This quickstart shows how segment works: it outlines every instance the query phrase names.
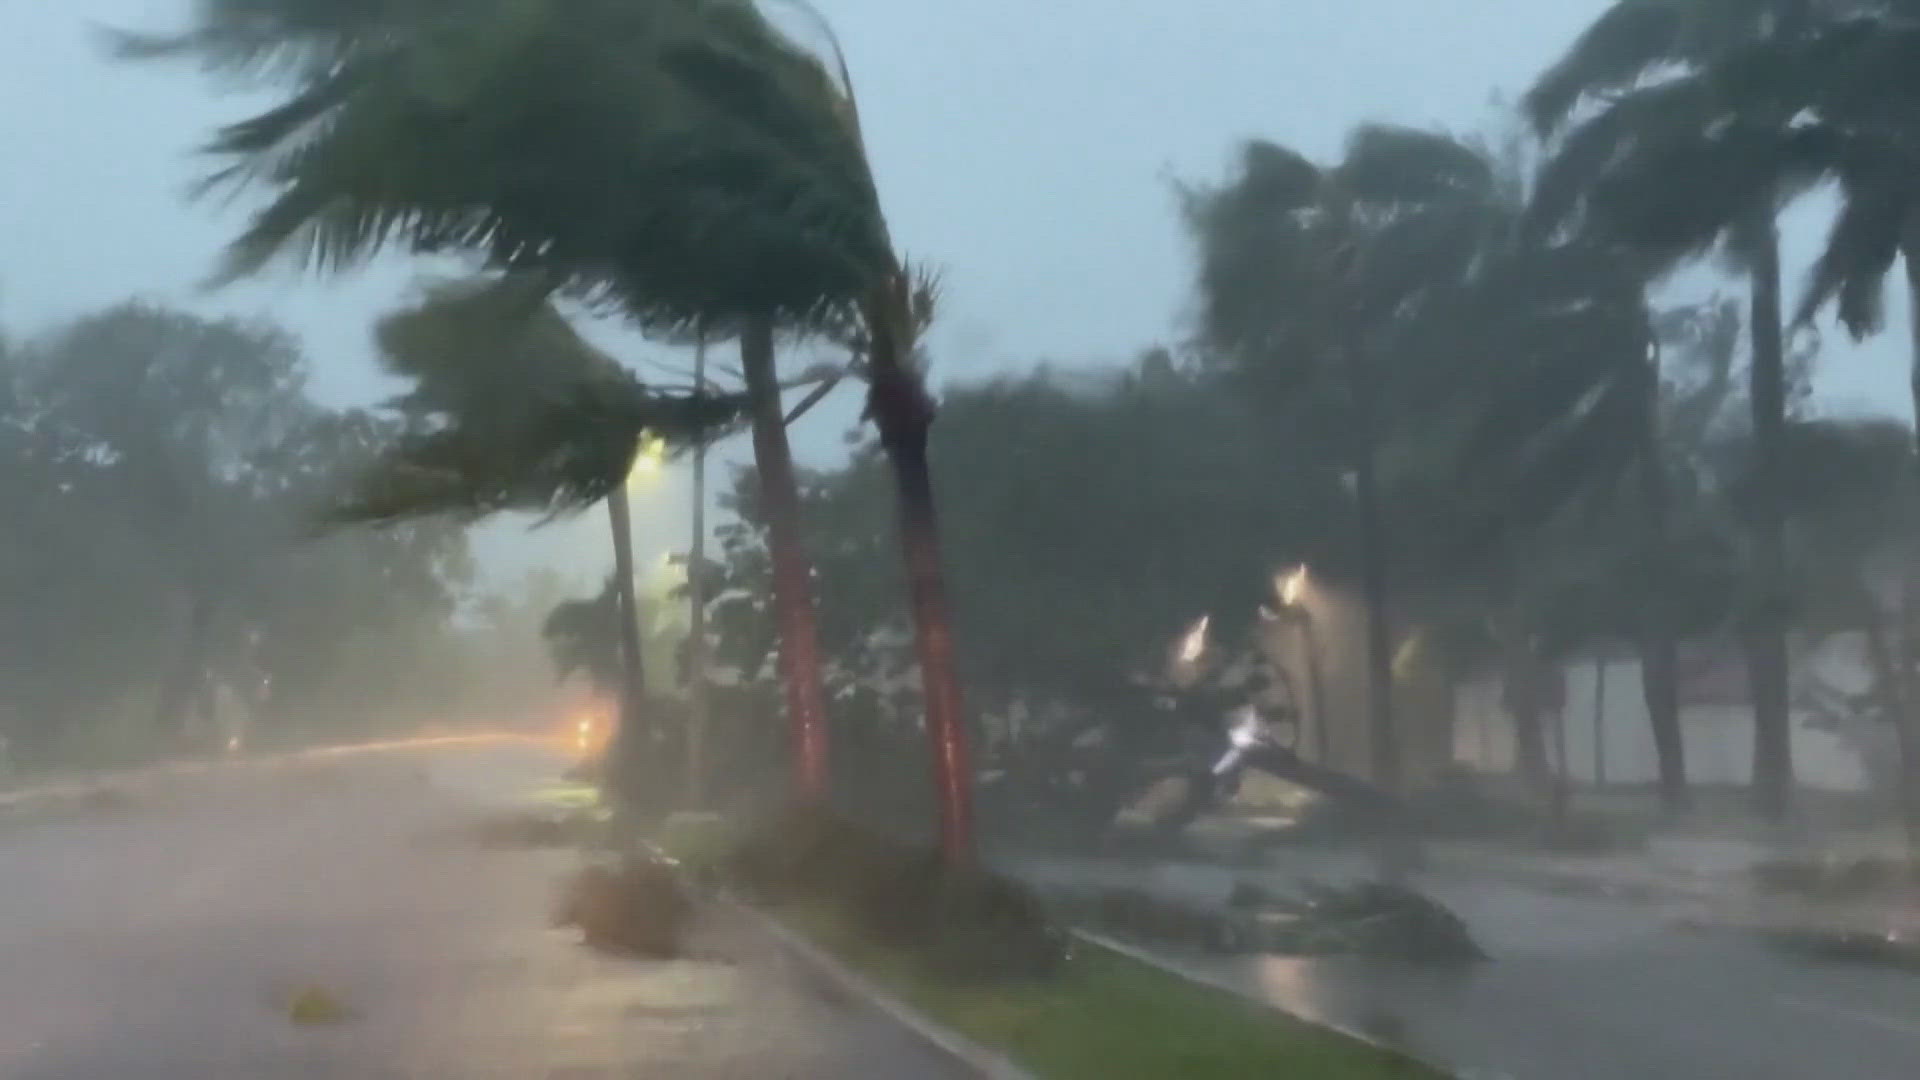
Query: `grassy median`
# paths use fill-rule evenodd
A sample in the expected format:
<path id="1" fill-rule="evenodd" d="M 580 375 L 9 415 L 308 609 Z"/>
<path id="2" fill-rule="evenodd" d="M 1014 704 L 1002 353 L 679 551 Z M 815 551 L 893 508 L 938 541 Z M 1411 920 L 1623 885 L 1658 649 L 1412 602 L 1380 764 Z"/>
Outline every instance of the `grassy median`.
<path id="1" fill-rule="evenodd" d="M 845 919 L 822 907 L 776 909 L 772 914 L 883 985 L 926 1016 L 1004 1054 L 1045 1080 L 1243 1080 L 1250 1077 L 1298 1077 L 1319 1080 L 1439 1080 L 1443 1075 L 1415 1061 L 1374 1048 L 1227 993 L 1200 985 L 1107 950 L 1082 942 L 1055 977 L 1039 982 L 986 986 L 955 986 L 930 977 L 911 956 L 867 945 Z"/>
<path id="2" fill-rule="evenodd" d="M 883 986 L 930 1019 L 1002 1053 L 1045 1080 L 1240 1080 L 1251 1077 L 1295 1077 L 1331 1080 L 1440 1080 L 1445 1075 L 1413 1060 L 1378 1049 L 1231 994 L 1193 982 L 1109 950 L 1080 941 L 1046 977 L 987 981 L 955 980 L 922 950 L 882 943 L 851 906 L 833 893 L 817 893 L 762 903 L 762 909 Z M 685 862 L 706 863 L 726 847 L 723 828 L 669 830 L 663 845 Z"/>

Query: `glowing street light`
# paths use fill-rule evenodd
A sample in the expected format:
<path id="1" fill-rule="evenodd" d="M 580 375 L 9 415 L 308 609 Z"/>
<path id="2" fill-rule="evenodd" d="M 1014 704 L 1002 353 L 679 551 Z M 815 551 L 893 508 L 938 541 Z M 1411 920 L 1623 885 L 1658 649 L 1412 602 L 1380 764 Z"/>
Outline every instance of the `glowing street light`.
<path id="1" fill-rule="evenodd" d="M 1304 563 L 1289 572 L 1277 576 L 1275 584 L 1280 600 L 1285 607 L 1291 608 L 1298 605 L 1304 593 L 1308 578 L 1308 569 Z"/>
<path id="2" fill-rule="evenodd" d="M 1204 614 L 1193 625 L 1182 639 L 1176 655 L 1179 661 L 1184 664 L 1191 664 L 1196 662 L 1204 652 L 1206 645 L 1210 616 Z"/>
<path id="3" fill-rule="evenodd" d="M 1302 604 L 1309 580 L 1307 566 L 1303 563 L 1287 572 L 1276 574 L 1274 581 L 1275 592 L 1300 634 L 1299 644 L 1306 672 L 1317 760 L 1324 764 L 1329 760 L 1329 737 L 1325 717 L 1325 693 L 1320 661 L 1320 646 L 1317 638 L 1312 611 Z"/>
<path id="4" fill-rule="evenodd" d="M 630 480 L 645 476 L 658 475 L 664 467 L 666 459 L 666 444 L 659 436 L 649 436 L 644 439 L 635 458 L 630 475 Z"/>

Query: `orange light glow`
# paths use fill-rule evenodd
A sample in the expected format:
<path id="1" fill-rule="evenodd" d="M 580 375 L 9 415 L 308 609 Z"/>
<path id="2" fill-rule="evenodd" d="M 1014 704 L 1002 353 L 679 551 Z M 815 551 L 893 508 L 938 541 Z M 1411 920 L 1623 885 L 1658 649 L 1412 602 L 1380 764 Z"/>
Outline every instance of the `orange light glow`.
<path id="1" fill-rule="evenodd" d="M 574 713 L 563 737 L 575 753 L 583 757 L 595 756 L 604 750 L 611 738 L 614 727 L 612 709 L 603 703 L 594 703 Z"/>

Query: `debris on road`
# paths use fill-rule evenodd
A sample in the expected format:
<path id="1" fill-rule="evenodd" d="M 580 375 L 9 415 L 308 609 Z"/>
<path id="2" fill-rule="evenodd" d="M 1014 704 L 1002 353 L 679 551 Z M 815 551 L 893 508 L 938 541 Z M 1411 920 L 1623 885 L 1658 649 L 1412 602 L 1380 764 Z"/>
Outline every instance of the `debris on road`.
<path id="1" fill-rule="evenodd" d="M 289 1020 L 296 1025 L 305 1026 L 329 1025 L 343 1022 L 352 1018 L 352 1014 L 341 999 L 323 987 L 308 987 L 294 994 L 288 1003 L 286 1011 Z"/>
<path id="2" fill-rule="evenodd" d="M 1224 906 L 1210 906 L 1153 895 L 1139 889 L 1107 889 L 1091 894 L 1058 894 L 1073 913 L 1108 933 L 1153 943 L 1220 952 L 1318 956 L 1337 955 L 1430 962 L 1478 961 L 1488 958 L 1459 916 L 1425 894 L 1402 886 L 1365 881 L 1341 886 L 1304 882 L 1298 896 L 1282 896 L 1245 881 L 1235 887 Z"/>
<path id="3" fill-rule="evenodd" d="M 682 891 L 672 865 L 662 860 L 630 855 L 616 863 L 597 863 L 586 866 L 565 885 L 556 916 L 556 925 L 580 929 L 585 945 L 606 952 L 662 958 L 681 956 L 684 936 L 693 914 L 691 903 Z"/>

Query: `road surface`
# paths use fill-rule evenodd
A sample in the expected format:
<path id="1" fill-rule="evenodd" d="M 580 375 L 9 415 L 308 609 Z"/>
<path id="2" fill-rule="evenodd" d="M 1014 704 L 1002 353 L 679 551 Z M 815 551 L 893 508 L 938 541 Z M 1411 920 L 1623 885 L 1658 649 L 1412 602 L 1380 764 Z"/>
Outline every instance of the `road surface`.
<path id="1" fill-rule="evenodd" d="M 824 996 L 751 932 L 719 923 L 702 928 L 696 960 L 657 962 L 598 957 L 549 924 L 556 883 L 577 855 L 483 848 L 465 831 L 491 807 L 558 773 L 559 765 L 521 744 L 400 750 L 271 767 L 216 769 L 145 786 L 125 805 L 87 804 L 0 821 L 0 1076 L 12 1080 L 349 1078 L 353 1080 L 649 1077 L 790 1080 L 951 1076 L 953 1067 L 880 1018 Z M 302 993 L 333 1001 L 349 1014 L 342 1022 L 301 1026 L 289 1014 Z"/>
<path id="2" fill-rule="evenodd" d="M 1809 961 L 1776 953 L 1732 933 L 1687 929 L 1660 907 L 1628 901 L 1554 896 L 1492 882 L 1433 877 L 1420 885 L 1464 917 L 1494 959 L 1478 966 L 1432 966 L 1343 959 L 1181 956 L 1171 958 L 1199 978 L 1398 1046 L 1478 1080 L 1807 1080 L 1909 1080 L 1920 1075 L 1920 976 L 1886 969 Z M 1293 884 L 1285 874 L 1258 875 L 1201 864 L 1119 865 L 1048 860 L 1012 867 L 1033 880 L 1064 885 L 1115 884 L 1220 904 L 1238 877 L 1252 876 L 1275 888 Z M 1363 873 L 1365 859 L 1314 865 L 1316 852 L 1289 853 L 1315 876 L 1333 881 Z"/>

